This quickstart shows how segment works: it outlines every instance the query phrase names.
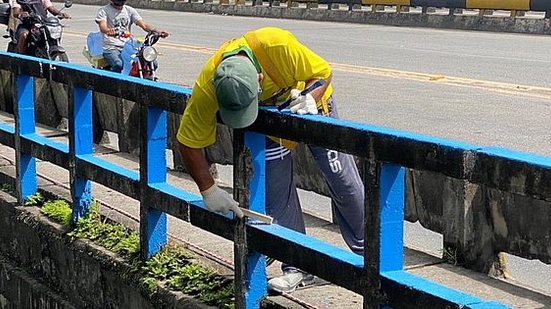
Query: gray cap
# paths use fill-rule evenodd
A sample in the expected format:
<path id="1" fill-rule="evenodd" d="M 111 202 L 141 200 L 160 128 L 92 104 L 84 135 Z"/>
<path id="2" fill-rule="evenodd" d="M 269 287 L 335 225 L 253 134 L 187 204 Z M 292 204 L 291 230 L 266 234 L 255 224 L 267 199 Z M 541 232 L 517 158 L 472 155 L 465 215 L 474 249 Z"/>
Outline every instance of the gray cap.
<path id="1" fill-rule="evenodd" d="M 252 124 L 256 119 L 258 112 L 258 93 L 259 89 L 258 74 L 254 65 L 247 57 L 237 56 L 232 56 L 223 60 L 215 71 L 213 79 L 216 95 L 218 102 L 220 115 L 224 123 L 232 128 L 243 128 Z"/>

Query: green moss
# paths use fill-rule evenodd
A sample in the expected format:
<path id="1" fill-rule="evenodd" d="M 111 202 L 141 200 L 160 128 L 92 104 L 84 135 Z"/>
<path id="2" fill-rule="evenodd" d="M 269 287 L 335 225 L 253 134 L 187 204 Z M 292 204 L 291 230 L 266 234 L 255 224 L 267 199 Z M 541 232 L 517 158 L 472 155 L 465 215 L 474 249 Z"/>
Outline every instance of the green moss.
<path id="1" fill-rule="evenodd" d="M 203 266 L 193 263 L 193 256 L 190 252 L 179 246 L 166 246 L 143 264 L 139 259 L 139 234 L 120 224 L 114 224 L 102 221 L 98 204 L 94 203 L 86 216 L 79 220 L 73 230 L 67 235 L 75 239 L 89 239 L 108 249 L 117 253 L 126 258 L 131 265 L 130 273 L 140 275 L 140 285 L 151 295 L 157 292 L 157 288 L 160 281 L 165 282 L 167 287 L 196 297 L 204 303 L 222 308 L 234 308 L 234 286 L 231 280 L 224 279 L 213 271 Z M 55 201 L 46 201 L 41 209 L 43 213 L 67 226 L 70 226 L 71 209 L 68 203 L 61 200 Z"/>
<path id="2" fill-rule="evenodd" d="M 70 224 L 71 219 L 72 211 L 69 205 L 66 201 L 60 200 L 50 201 L 44 202 L 40 210 L 49 217 L 54 219 L 59 222 L 68 227 Z"/>

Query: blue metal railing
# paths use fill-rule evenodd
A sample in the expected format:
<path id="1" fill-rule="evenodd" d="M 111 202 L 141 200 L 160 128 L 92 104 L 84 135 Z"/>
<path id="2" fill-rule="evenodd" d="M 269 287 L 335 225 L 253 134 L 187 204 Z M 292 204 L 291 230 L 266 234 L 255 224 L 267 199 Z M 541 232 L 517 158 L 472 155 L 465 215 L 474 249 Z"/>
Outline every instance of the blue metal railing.
<path id="1" fill-rule="evenodd" d="M 384 304 L 408 308 L 464 307 L 471 308 L 506 308 L 501 304 L 491 302 L 442 286 L 403 271 L 404 167 L 439 171 L 457 178 L 476 179 L 476 171 L 465 168 L 465 160 L 480 148 L 362 124 L 316 116 L 297 116 L 262 108 L 258 119 L 248 132 L 234 131 L 234 197 L 244 205 L 263 213 L 265 209 L 265 134 L 289 138 L 344 151 L 361 157 L 366 191 L 366 249 L 364 257 L 311 237 L 276 225 L 261 225 L 210 212 L 204 208 L 202 198 L 166 183 L 167 112 L 178 112 L 191 93 L 190 89 L 143 80 L 89 68 L 0 52 L 0 68 L 16 74 L 17 95 L 15 113 L 15 129 L 7 124 L 0 124 L 0 141 L 16 149 L 17 191 L 20 202 L 37 191 L 36 158 L 51 162 L 69 170 L 73 203 L 73 220 L 77 220 L 87 212 L 92 201 L 91 181 L 97 182 L 138 200 L 141 204 L 140 239 L 142 258 L 148 258 L 166 244 L 166 215 L 170 214 L 208 231 L 234 241 L 235 257 L 236 308 L 256 308 L 266 293 L 265 254 L 293 265 L 364 296 L 364 307 L 369 308 Z M 135 101 L 140 109 L 140 131 L 141 141 L 139 173 L 106 161 L 94 155 L 92 145 L 92 91 L 97 91 Z M 35 133 L 33 77 L 44 77 L 69 85 L 69 147 Z M 551 163 L 537 167 L 540 173 L 551 174 Z M 315 132 L 331 130 L 333 138 Z M 253 168 L 254 175 L 245 173 Z"/>

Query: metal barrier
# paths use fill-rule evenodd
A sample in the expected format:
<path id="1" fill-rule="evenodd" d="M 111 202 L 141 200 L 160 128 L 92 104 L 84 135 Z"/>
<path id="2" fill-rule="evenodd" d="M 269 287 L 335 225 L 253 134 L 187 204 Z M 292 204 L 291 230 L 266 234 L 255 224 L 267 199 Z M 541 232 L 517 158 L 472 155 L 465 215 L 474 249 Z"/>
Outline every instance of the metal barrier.
<path id="1" fill-rule="evenodd" d="M 551 200 L 551 160 L 542 163 L 503 155 L 499 151 L 480 149 L 473 146 L 319 116 L 299 116 L 261 108 L 257 121 L 246 131 L 237 129 L 234 133 L 234 196 L 240 203 L 258 211 L 264 211 L 265 134 L 291 139 L 342 151 L 361 157 L 366 191 L 366 245 L 364 257 L 278 225 L 263 225 L 213 213 L 205 209 L 201 198 L 167 183 L 165 150 L 167 141 L 166 126 L 167 112 L 177 112 L 190 96 L 191 89 L 134 78 L 66 63 L 56 63 L 46 60 L 0 52 L 0 68 L 16 74 L 16 88 L 15 127 L 7 123 L 0 124 L 0 143 L 14 148 L 16 153 L 17 187 L 18 199 L 22 201 L 37 191 L 36 158 L 53 163 L 69 170 L 73 207 L 73 220 L 77 220 L 89 210 L 92 195 L 90 183 L 94 181 L 140 201 L 141 205 L 140 235 L 142 259 L 146 259 L 166 244 L 166 214 L 172 215 L 200 228 L 234 241 L 235 255 L 236 308 L 256 308 L 266 293 L 265 255 L 293 265 L 340 286 L 363 295 L 365 308 L 375 308 L 382 304 L 403 308 L 507 308 L 502 304 L 486 301 L 415 276 L 403 270 L 404 167 L 432 171 L 525 195 L 537 194 Z M 92 146 L 92 91 L 116 95 L 140 104 L 140 124 L 141 144 L 139 173 L 95 157 Z M 69 86 L 69 145 L 58 143 L 36 133 L 34 115 L 33 77 L 45 77 Z M 525 190 L 515 185 L 514 172 L 527 166 L 538 178 Z M 496 184 L 491 176 L 505 170 L 513 175 Z M 334 132 L 329 136 L 323 132 Z"/>

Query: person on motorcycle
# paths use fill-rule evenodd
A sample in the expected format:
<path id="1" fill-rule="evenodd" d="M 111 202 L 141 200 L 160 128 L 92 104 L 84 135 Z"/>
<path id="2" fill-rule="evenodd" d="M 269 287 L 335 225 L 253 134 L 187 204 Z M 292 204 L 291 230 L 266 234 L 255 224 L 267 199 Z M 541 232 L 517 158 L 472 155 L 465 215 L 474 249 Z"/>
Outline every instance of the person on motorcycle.
<path id="1" fill-rule="evenodd" d="M 111 0 L 111 3 L 100 8 L 97 13 L 95 20 L 99 27 L 100 31 L 104 34 L 103 45 L 103 56 L 109 64 L 112 71 L 121 73 L 123 66 L 123 61 L 121 53 L 127 39 L 122 34 L 130 32 L 132 24 L 135 24 L 147 32 L 153 31 L 157 31 L 162 38 L 168 37 L 169 33 L 161 30 L 155 30 L 153 26 L 145 22 L 136 9 L 125 4 L 127 0 Z"/>
<path id="2" fill-rule="evenodd" d="M 30 30 L 33 26 L 29 18 L 31 13 L 39 15 L 46 18 L 48 12 L 55 16 L 58 16 L 62 18 L 70 18 L 69 14 L 62 12 L 55 7 L 50 0 L 32 1 L 20 1 L 23 5 L 19 4 L 16 0 L 9 1 L 13 11 L 13 16 L 21 21 L 17 26 L 15 35 L 17 39 L 17 52 L 23 54 L 26 52 L 27 46 L 27 40 Z"/>

